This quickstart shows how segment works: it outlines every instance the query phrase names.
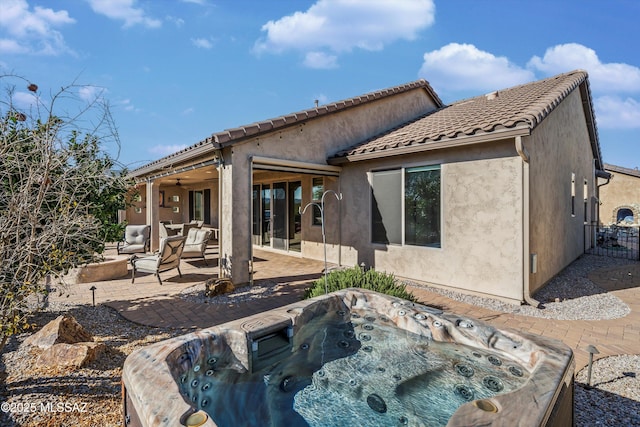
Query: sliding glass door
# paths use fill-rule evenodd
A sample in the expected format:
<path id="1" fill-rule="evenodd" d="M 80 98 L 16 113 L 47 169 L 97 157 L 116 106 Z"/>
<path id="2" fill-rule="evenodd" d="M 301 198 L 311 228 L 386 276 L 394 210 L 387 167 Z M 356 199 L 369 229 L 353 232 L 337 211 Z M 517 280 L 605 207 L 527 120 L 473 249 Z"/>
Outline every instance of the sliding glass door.
<path id="1" fill-rule="evenodd" d="M 258 245 L 286 251 L 300 251 L 301 233 L 301 221 L 299 212 L 302 190 L 300 181 L 288 182 L 283 181 L 269 184 L 260 184 L 254 185 L 252 193 L 252 205 L 253 209 L 252 226 L 253 242 Z"/>

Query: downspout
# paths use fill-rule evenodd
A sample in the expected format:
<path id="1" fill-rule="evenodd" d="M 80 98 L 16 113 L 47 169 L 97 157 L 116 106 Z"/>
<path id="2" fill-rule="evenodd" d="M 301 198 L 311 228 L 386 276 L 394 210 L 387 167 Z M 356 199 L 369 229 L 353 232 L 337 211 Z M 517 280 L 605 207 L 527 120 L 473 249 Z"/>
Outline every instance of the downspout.
<path id="1" fill-rule="evenodd" d="M 223 181 L 223 177 L 224 161 L 221 149 L 218 152 L 219 157 L 218 170 L 218 270 L 219 268 L 218 277 L 219 279 L 223 278 L 222 254 L 223 230 L 223 219 L 222 215 L 223 211 L 222 206 L 223 202 L 222 195 L 223 186 L 222 185 Z"/>
<path id="2" fill-rule="evenodd" d="M 250 167 L 249 168 L 249 209 L 248 228 L 249 232 L 248 245 L 248 259 L 249 279 L 249 283 L 252 288 L 254 284 L 253 275 L 254 277 L 253 254 L 253 220 L 254 216 L 253 207 L 253 201 L 252 197 L 253 191 L 253 160 L 249 158 Z M 287 188 L 288 191 L 288 185 Z"/>
<path id="3" fill-rule="evenodd" d="M 596 185 L 596 199 L 598 203 L 597 216 L 595 223 L 598 224 L 600 221 L 600 210 L 599 206 L 600 202 L 600 187 L 604 186 L 609 184 L 611 179 L 612 179 L 612 175 L 604 170 L 600 170 L 596 169 L 595 174 L 596 184 L 599 177 L 607 180 L 604 183 Z"/>
<path id="4" fill-rule="evenodd" d="M 338 210 L 339 208 L 338 217 L 338 266 L 341 267 L 342 265 L 341 261 L 342 235 L 342 203 L 338 203 Z M 338 176 L 338 194 L 342 195 L 341 188 L 341 176 Z"/>
<path id="5" fill-rule="evenodd" d="M 523 141 L 521 136 L 515 136 L 515 147 L 517 152 L 523 161 L 522 166 L 522 194 L 523 200 L 522 204 L 523 210 L 523 263 L 523 296 L 526 303 L 536 308 L 540 307 L 540 302 L 536 300 L 531 296 L 530 287 L 531 261 L 530 248 L 530 216 L 529 207 L 530 199 L 529 176 L 529 155 L 523 145 Z"/>

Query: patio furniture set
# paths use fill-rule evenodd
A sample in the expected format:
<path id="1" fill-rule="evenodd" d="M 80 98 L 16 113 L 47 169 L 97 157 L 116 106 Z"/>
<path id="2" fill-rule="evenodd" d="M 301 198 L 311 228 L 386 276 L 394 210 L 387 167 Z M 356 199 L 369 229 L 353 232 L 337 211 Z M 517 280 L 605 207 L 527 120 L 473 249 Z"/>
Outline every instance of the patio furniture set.
<path id="1" fill-rule="evenodd" d="M 131 254 L 130 262 L 132 267 L 132 283 L 134 283 L 136 272 L 153 273 L 162 286 L 162 282 L 159 273 L 171 270 L 176 268 L 181 278 L 180 264 L 181 258 L 202 258 L 205 264 L 208 265 L 205 254 L 208 245 L 212 240 L 214 229 L 207 227 L 203 227 L 201 223 L 194 222 L 186 224 L 168 224 L 160 223 L 160 244 L 157 252 L 149 255 L 150 237 L 151 226 L 147 225 L 126 225 L 123 241 L 117 243 L 117 254 Z M 146 254 L 138 257 L 137 253 Z"/>

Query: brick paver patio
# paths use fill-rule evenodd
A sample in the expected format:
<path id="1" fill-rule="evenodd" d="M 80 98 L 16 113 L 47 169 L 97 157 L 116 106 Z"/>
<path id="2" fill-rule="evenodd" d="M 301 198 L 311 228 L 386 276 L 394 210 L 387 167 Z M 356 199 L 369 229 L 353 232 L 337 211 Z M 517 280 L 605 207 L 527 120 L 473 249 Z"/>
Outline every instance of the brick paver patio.
<path id="1" fill-rule="evenodd" d="M 181 267 L 183 278 L 179 277 L 176 270 L 162 273 L 163 285 L 159 285 L 155 277 L 148 274 L 139 274 L 132 285 L 130 277 L 87 284 L 72 285 L 52 297 L 80 303 L 92 304 L 92 292 L 90 288 L 95 285 L 95 304 L 105 304 L 115 309 L 128 320 L 149 326 L 179 328 L 185 330 L 208 327 L 291 303 L 300 300 L 305 285 L 322 275 L 323 262 L 258 250 L 254 250 L 254 283 L 266 280 L 277 283 L 274 294 L 270 297 L 232 305 L 193 303 L 177 296 L 182 291 L 217 276 L 216 252 L 211 247 L 208 252 L 209 266 L 205 266 L 202 260 L 183 260 Z M 562 340 L 574 350 L 577 371 L 588 363 L 588 354 L 585 348 L 590 344 L 595 345 L 601 353 L 596 358 L 622 354 L 640 354 L 640 264 L 628 267 L 604 269 L 591 274 L 590 278 L 618 297 L 630 307 L 632 313 L 621 319 L 590 321 L 567 321 L 537 318 L 493 311 L 452 300 L 441 295 L 416 288 L 409 289 L 425 304 L 437 306 L 449 311 L 480 319 L 501 328 L 509 328 Z"/>

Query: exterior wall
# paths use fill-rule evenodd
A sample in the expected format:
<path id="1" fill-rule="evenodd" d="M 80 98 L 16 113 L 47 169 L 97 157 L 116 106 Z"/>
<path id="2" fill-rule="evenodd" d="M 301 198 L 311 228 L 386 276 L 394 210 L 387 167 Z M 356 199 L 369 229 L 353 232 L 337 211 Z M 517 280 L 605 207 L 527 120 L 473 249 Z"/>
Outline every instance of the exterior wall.
<path id="1" fill-rule="evenodd" d="M 397 276 L 455 288 L 473 293 L 495 295 L 518 303 L 523 297 L 522 254 L 523 241 L 522 226 L 522 160 L 517 155 L 513 140 L 460 148 L 389 158 L 382 160 L 355 163 L 345 167 L 341 177 L 344 196 L 342 228 L 343 260 L 346 265 L 365 264 L 379 270 L 393 273 Z M 442 248 L 371 244 L 371 190 L 368 179 L 368 173 L 376 170 L 441 163 Z"/>
<path id="2" fill-rule="evenodd" d="M 236 284 L 249 282 L 248 261 L 251 255 L 252 228 L 251 209 L 251 157 L 256 156 L 321 164 L 326 164 L 326 159 L 335 153 L 434 109 L 435 105 L 424 89 L 420 88 L 330 114 L 234 145 L 224 151 L 225 166 L 222 174 L 222 224 L 221 263 Z M 322 239 L 320 227 L 313 227 L 303 218 L 302 240 L 302 256 L 315 258 L 322 251 L 321 244 Z M 327 203 L 326 216 L 338 216 L 338 204 Z M 329 255 L 331 262 L 337 262 L 337 245 Z M 327 234 L 327 241 L 336 242 L 337 236 Z M 309 185 L 304 191 L 305 197 L 310 197 Z M 303 204 L 308 203 L 309 199 L 304 199 Z"/>
<path id="3" fill-rule="evenodd" d="M 640 177 L 633 176 L 618 172 L 606 170 L 611 173 L 612 177 L 609 183 L 600 187 L 600 223 L 607 224 L 616 223 L 616 215 L 618 208 L 625 207 L 635 212 L 633 205 L 640 205 Z M 634 214 L 634 223 L 639 225 L 640 219 Z"/>
<path id="4" fill-rule="evenodd" d="M 530 156 L 529 169 L 530 191 L 530 253 L 537 256 L 537 273 L 530 273 L 529 281 L 532 294 L 584 252 L 585 233 L 583 185 L 584 179 L 588 181 L 589 201 L 596 195 L 593 155 L 584 116 L 579 90 L 574 90 L 533 132 L 530 137 L 525 138 L 524 145 Z M 575 174 L 576 189 L 575 194 L 575 214 L 571 215 L 571 185 L 572 173 Z M 592 221 L 591 212 L 587 212 L 587 222 Z"/>
<path id="5" fill-rule="evenodd" d="M 210 205 L 211 213 L 211 225 L 217 225 L 218 209 L 218 200 L 217 195 L 218 191 L 217 182 L 211 186 L 206 184 L 202 184 L 187 188 L 174 186 L 176 184 L 161 184 L 158 191 L 163 193 L 163 200 L 159 203 L 158 211 L 159 221 L 171 221 L 174 223 L 183 223 L 189 221 L 189 190 L 196 190 L 211 189 L 211 201 Z M 139 193 L 140 197 L 139 201 L 134 201 L 132 206 L 126 210 L 126 219 L 129 224 L 146 224 L 147 197 L 145 184 L 140 184 L 139 189 Z M 173 196 L 178 196 L 178 201 L 173 201 Z M 178 207 L 178 212 L 174 212 L 174 207 Z M 140 212 L 136 212 L 136 208 L 140 209 Z"/>

